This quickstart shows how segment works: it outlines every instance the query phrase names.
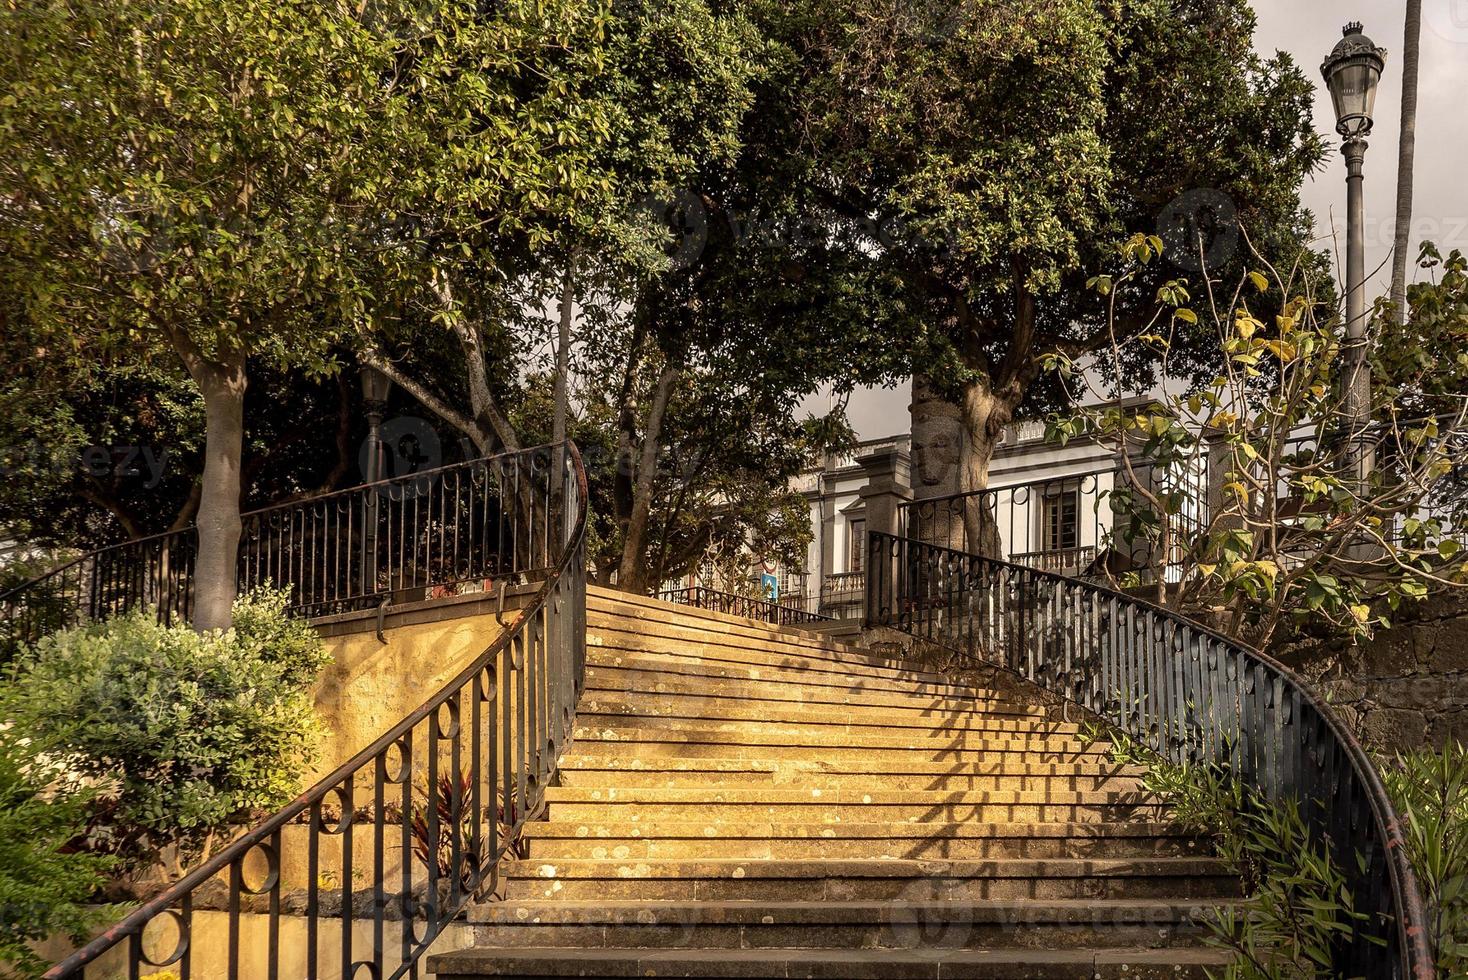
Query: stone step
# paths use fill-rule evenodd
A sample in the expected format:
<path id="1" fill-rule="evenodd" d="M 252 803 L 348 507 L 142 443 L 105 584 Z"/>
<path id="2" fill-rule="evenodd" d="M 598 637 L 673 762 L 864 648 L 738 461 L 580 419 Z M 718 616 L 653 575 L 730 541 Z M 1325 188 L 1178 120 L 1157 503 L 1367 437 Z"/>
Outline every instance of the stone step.
<path id="1" fill-rule="evenodd" d="M 634 755 L 645 758 L 668 756 L 684 758 L 819 758 L 832 760 L 921 759 L 933 761 L 1022 759 L 1038 763 L 1101 762 L 1110 759 L 1107 745 L 1057 737 L 1030 737 L 1016 733 L 962 733 L 949 737 L 923 737 L 919 735 L 845 734 L 813 730 L 752 732 L 741 728 L 729 731 L 626 726 L 627 719 L 618 719 L 619 725 L 579 725 L 574 731 L 573 751 L 599 755 Z"/>
<path id="2" fill-rule="evenodd" d="M 619 626 L 634 624 L 647 635 L 676 636 L 692 634 L 713 639 L 733 638 L 739 641 L 754 641 L 770 647 L 801 648 L 836 656 L 851 655 L 881 658 L 883 654 L 831 636 L 795 626 L 784 626 L 686 607 L 659 603 L 647 604 L 634 601 L 609 602 L 589 601 L 587 607 L 588 625 L 615 624 Z"/>
<path id="3" fill-rule="evenodd" d="M 1196 945 L 1207 932 L 1206 923 L 1227 901 L 1117 900 L 998 901 L 979 903 L 924 901 L 864 902 L 714 902 L 698 903 L 615 901 L 509 902 L 480 906 L 471 911 L 476 943 L 501 947 L 774 949 L 788 948 L 956 950 L 1083 946 L 1096 948 Z"/>
<path id="4" fill-rule="evenodd" d="M 600 815 L 639 820 L 658 815 L 684 820 L 760 820 L 784 822 L 833 822 L 856 819 L 865 822 L 977 820 L 983 822 L 1013 822 L 1032 820 L 1047 822 L 1083 822 L 1142 818 L 1163 812 L 1167 807 L 1141 791 L 1056 791 L 1040 792 L 982 791 L 949 792 L 908 790 L 897 791 L 719 787 L 602 789 L 560 787 L 545 790 L 552 820 L 588 820 Z"/>
<path id="5" fill-rule="evenodd" d="M 833 791 L 861 788 L 891 792 L 905 790 L 952 792 L 1006 791 L 1039 793 L 1057 790 L 1082 791 L 1136 791 L 1140 785 L 1137 777 L 1107 774 L 1089 775 L 1074 773 L 1043 775 L 1005 774 L 978 775 L 948 772 L 924 773 L 822 772 L 797 763 L 798 769 L 766 768 L 741 771 L 710 771 L 691 768 L 655 771 L 575 766 L 574 760 L 562 760 L 560 784 L 567 787 L 609 789 L 656 788 L 774 788 Z"/>
<path id="6" fill-rule="evenodd" d="M 822 670 L 815 666 L 792 669 L 704 660 L 686 656 L 620 650 L 605 646 L 588 648 L 588 673 L 621 674 L 698 682 L 718 680 L 771 681 L 794 693 L 853 693 L 896 694 L 906 697 L 948 697 L 960 700 L 979 698 L 1001 698 L 1001 691 L 942 679 L 923 681 L 880 676 L 878 672 L 849 673 Z"/>
<path id="7" fill-rule="evenodd" d="M 955 749 L 1008 747 L 1030 751 L 1085 752 L 1089 746 L 1073 731 L 1051 731 L 1048 726 L 1007 724 L 999 721 L 985 727 L 944 729 L 913 726 L 868 726 L 810 722 L 788 722 L 667 717 L 582 710 L 576 718 L 575 738 L 597 739 L 598 733 L 628 731 L 661 734 L 661 741 L 712 741 L 730 740 L 738 744 L 799 744 L 809 749 L 823 746 L 865 748 L 922 748 L 938 752 Z"/>
<path id="8" fill-rule="evenodd" d="M 774 641 L 744 632 L 711 633 L 696 626 L 685 627 L 656 624 L 588 614 L 587 641 L 590 650 L 615 650 L 625 653 L 674 655 L 702 660 L 796 670 L 804 669 L 828 673 L 938 683 L 946 681 L 942 675 L 870 651 L 797 637 L 783 637 Z"/>
<path id="9" fill-rule="evenodd" d="M 442 980 L 476 977 L 693 977 L 724 980 L 735 978 L 812 978 L 816 980 L 1132 980 L 1194 980 L 1226 966 L 1229 957 L 1216 951 L 1199 949 L 1095 949 L 1074 947 L 1057 950 L 831 950 L 827 949 L 727 950 L 688 949 L 659 950 L 472 949 L 429 956 L 428 969 Z"/>
<path id="10" fill-rule="evenodd" d="M 768 672 L 779 676 L 747 677 L 698 676 L 655 669 L 599 666 L 593 663 L 587 667 L 585 690 L 603 695 L 624 694 L 683 696 L 740 701 L 754 699 L 766 702 L 783 702 L 815 708 L 825 708 L 834 706 L 907 709 L 944 712 L 985 711 L 999 714 L 1044 716 L 1045 708 L 996 697 L 993 691 L 981 692 L 929 694 L 915 693 L 909 688 L 896 686 L 888 690 L 871 690 L 849 685 L 802 685 L 789 679 L 789 672 Z M 746 673 L 759 674 L 757 668 Z"/>
<path id="11" fill-rule="evenodd" d="M 617 716 L 634 717 L 649 721 L 680 720 L 702 723 L 757 725 L 816 726 L 855 731 L 912 730 L 934 733 L 957 731 L 1023 732 L 1078 737 L 1080 726 L 1034 716 L 1012 715 L 973 710 L 950 712 L 932 710 L 861 706 L 810 706 L 791 702 L 710 698 L 676 694 L 636 694 L 587 692 L 578 703 L 578 720 Z"/>
<path id="12" fill-rule="evenodd" d="M 1075 824 L 1053 823 L 988 824 L 970 822 L 800 823 L 750 822 L 732 823 L 686 822 L 659 819 L 634 823 L 629 821 L 535 822 L 526 827 L 530 858 L 574 858 L 598 860 L 727 858 L 740 859 L 941 859 L 1130 857 L 1208 855 L 1206 844 L 1172 824 L 1140 821 Z"/>
<path id="13" fill-rule="evenodd" d="M 869 901 L 884 900 L 967 902 L 983 900 L 1064 900 L 1149 898 L 1192 899 L 1232 898 L 1238 896 L 1239 882 L 1220 859 L 1201 857 L 1161 857 L 1124 859 L 997 859 L 981 861 L 914 860 L 648 860 L 622 862 L 589 860 L 513 861 L 505 869 L 505 898 L 510 901 L 662 900 L 667 901 Z"/>

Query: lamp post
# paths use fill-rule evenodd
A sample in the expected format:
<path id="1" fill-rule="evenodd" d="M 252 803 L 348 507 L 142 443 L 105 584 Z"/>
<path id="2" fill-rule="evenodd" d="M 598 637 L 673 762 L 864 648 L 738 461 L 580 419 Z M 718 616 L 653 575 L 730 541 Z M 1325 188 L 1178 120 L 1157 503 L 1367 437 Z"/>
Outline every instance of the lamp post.
<path id="1" fill-rule="evenodd" d="M 1358 443 L 1351 455 L 1358 479 L 1364 480 L 1371 468 L 1370 454 L 1362 435 L 1370 416 L 1370 378 L 1366 355 L 1366 325 L 1363 178 L 1364 157 L 1373 122 L 1372 116 L 1377 87 L 1385 64 L 1386 51 L 1363 34 L 1360 22 L 1346 24 L 1343 36 L 1321 67 L 1332 98 L 1337 120 L 1337 132 L 1344 138 L 1343 151 L 1347 166 L 1348 207 L 1347 211 L 1345 407 L 1353 441 Z"/>
<path id="2" fill-rule="evenodd" d="M 361 388 L 369 426 L 365 479 L 369 487 L 363 498 L 362 567 L 364 594 L 374 594 L 377 589 L 377 573 L 378 489 L 369 486 L 383 479 L 383 447 L 380 432 L 392 383 L 388 377 L 372 366 L 363 363 L 360 374 Z"/>

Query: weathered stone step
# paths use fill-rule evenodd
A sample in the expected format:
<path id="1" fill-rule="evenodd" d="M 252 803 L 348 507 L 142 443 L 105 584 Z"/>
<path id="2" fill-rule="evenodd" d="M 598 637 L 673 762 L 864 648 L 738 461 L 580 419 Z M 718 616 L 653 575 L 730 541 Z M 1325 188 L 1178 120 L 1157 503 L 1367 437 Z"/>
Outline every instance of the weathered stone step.
<path id="1" fill-rule="evenodd" d="M 929 821 L 948 822 L 970 820 L 988 823 L 1031 821 L 1062 823 L 1087 823 L 1139 819 L 1162 819 L 1166 811 L 1164 806 L 1135 799 L 1133 794 L 928 794 L 935 799 L 920 802 L 906 797 L 910 794 L 868 794 L 870 802 L 833 802 L 817 789 L 788 801 L 753 799 L 746 801 L 708 799 L 722 791 L 715 791 L 681 801 L 629 798 L 636 794 L 691 792 L 682 790 L 635 789 L 620 793 L 615 801 L 561 799 L 550 804 L 550 820 L 567 821 L 671 819 L 681 821 L 735 822 L 757 821 L 780 822 L 856 821 L 863 822 Z M 1069 801 L 1054 798 L 1063 795 L 1076 797 Z M 578 792 L 562 789 L 561 793 Z"/>
<path id="2" fill-rule="evenodd" d="M 810 705 L 787 701 L 739 700 L 679 694 L 587 692 L 579 702 L 578 717 L 628 716 L 649 719 L 683 719 L 702 722 L 836 726 L 853 730 L 914 729 L 930 732 L 969 731 L 1035 732 L 1076 737 L 1080 732 L 1079 724 L 1051 721 L 1037 715 L 1020 715 L 981 710 L 952 710 L 874 706 Z"/>
<path id="3" fill-rule="evenodd" d="M 871 745 L 866 738 L 898 742 L 959 743 L 973 740 L 996 741 L 1025 741 L 1037 746 L 1047 744 L 1057 747 L 1080 747 L 1082 743 L 1076 727 L 1042 722 L 1016 722 L 977 716 L 968 724 L 945 725 L 937 721 L 932 725 L 806 720 L 768 720 L 712 718 L 691 716 L 657 716 L 640 713 L 631 707 L 600 702 L 587 702 L 577 717 L 577 732 L 636 727 L 645 731 L 670 731 L 682 735 L 709 734 L 755 738 L 780 735 L 814 740 L 835 739 L 851 744 Z"/>
<path id="4" fill-rule="evenodd" d="M 429 956 L 428 969 L 442 980 L 476 977 L 694 977 L 725 980 L 736 978 L 812 978 L 816 980 L 1140 980 L 1190 980 L 1207 977 L 1209 969 L 1219 970 L 1229 961 L 1226 955 L 1211 950 L 1189 949 L 937 950 L 840 950 L 818 949 L 759 950 L 591 950 L 482 948 Z"/>
<path id="5" fill-rule="evenodd" d="M 624 694 L 693 696 L 702 698 L 783 702 L 818 708 L 834 706 L 909 709 L 946 712 L 977 711 L 1042 716 L 1046 709 L 998 697 L 994 692 L 941 693 L 929 694 L 913 692 L 910 688 L 871 690 L 849 685 L 804 685 L 790 681 L 788 672 L 777 672 L 779 676 L 749 677 L 698 676 L 652 669 L 599 666 L 592 664 L 586 670 L 586 691 L 602 694 Z"/>
<path id="6" fill-rule="evenodd" d="M 1145 767 L 1121 765 L 1094 759 L 1072 763 L 1043 763 L 1021 756 L 995 761 L 981 758 L 937 761 L 890 757 L 877 754 L 852 760 L 808 759 L 664 757 L 647 758 L 604 755 L 574 752 L 561 760 L 562 771 L 601 770 L 629 772 L 771 773 L 796 779 L 800 774 L 829 775 L 959 775 L 977 777 L 1094 777 L 1133 778 L 1145 775 Z"/>
<path id="7" fill-rule="evenodd" d="M 881 676 L 881 672 L 850 673 L 819 669 L 819 665 L 808 665 L 798 669 L 774 668 L 746 663 L 725 663 L 663 653 L 640 653 L 604 646 L 587 648 L 586 661 L 590 668 L 606 670 L 627 670 L 641 676 L 654 675 L 698 681 L 705 679 L 736 679 L 740 681 L 773 681 L 804 691 L 857 691 L 907 695 L 911 697 L 996 698 L 1002 695 L 996 688 L 982 688 L 937 676 L 931 681 L 919 681 Z"/>
<path id="8" fill-rule="evenodd" d="M 745 631 L 713 632 L 696 625 L 666 624 L 599 615 L 588 612 L 587 641 L 590 649 L 609 649 L 632 653 L 692 656 L 700 659 L 767 666 L 776 668 L 820 670 L 833 673 L 887 675 L 895 678 L 939 682 L 945 679 L 939 674 L 865 649 L 837 644 L 811 636 L 779 635 L 768 638 Z"/>
<path id="9" fill-rule="evenodd" d="M 676 638 L 694 635 L 701 639 L 761 644 L 771 648 L 800 648 L 835 656 L 855 655 L 865 658 L 883 658 L 883 654 L 827 635 L 793 626 L 783 626 L 694 609 L 660 604 L 587 602 L 588 626 L 599 627 L 607 623 L 623 629 L 632 624 L 645 635 Z"/>
<path id="10" fill-rule="evenodd" d="M 775 948 L 892 949 L 989 949 L 1081 946 L 1098 948 L 1197 945 L 1206 932 L 1206 923 L 1227 901 L 1115 900 L 1079 900 L 964 902 L 917 901 L 857 902 L 511 902 L 480 906 L 471 911 L 477 943 L 502 947 L 661 948 L 769 949 Z"/>
<path id="11" fill-rule="evenodd" d="M 1085 791 L 1136 791 L 1139 787 L 1138 777 L 1106 773 L 1094 774 L 1073 773 L 1028 775 L 1023 773 L 978 775 L 958 772 L 902 773 L 878 772 L 833 772 L 804 767 L 788 769 L 771 766 L 737 771 L 688 768 L 653 770 L 579 766 L 562 761 L 560 785 L 581 788 L 768 788 L 840 790 L 858 788 L 886 791 L 912 790 L 951 792 L 991 791 L 1046 792 L 1054 790 Z"/>
<path id="12" fill-rule="evenodd" d="M 1172 824 L 1135 820 L 1126 822 L 986 824 L 971 822 L 929 823 L 895 822 L 789 823 L 767 822 L 679 822 L 671 819 L 640 822 L 537 822 L 526 826 L 531 858 L 631 859 L 644 858 L 673 859 L 735 858 L 750 859 L 979 859 L 1012 857 L 1051 858 L 1178 856 L 1208 854 L 1206 844 Z"/>
<path id="13" fill-rule="evenodd" d="M 839 733 L 812 730 L 759 732 L 610 725 L 584 725 L 574 729 L 575 751 L 601 755 L 619 755 L 695 757 L 867 759 L 881 757 L 939 760 L 1024 758 L 1041 764 L 1107 760 L 1110 752 L 1105 745 L 1058 737 L 1031 737 L 1016 733 L 960 733 L 950 737 L 923 737 L 917 733 L 900 735 Z M 617 719 L 624 725 L 629 719 Z"/>
<path id="14" fill-rule="evenodd" d="M 1176 900 L 1238 897 L 1239 881 L 1219 859 L 1192 857 L 1130 858 L 1126 859 L 998 859 L 982 861 L 908 860 L 760 860 L 516 861 L 506 867 L 506 900 L 824 901 L 899 900 L 941 901 L 1166 898 Z"/>
<path id="15" fill-rule="evenodd" d="M 854 671 L 818 661 L 804 661 L 792 667 L 705 657 L 687 653 L 652 652 L 609 645 L 602 636 L 603 643 L 588 647 L 588 664 L 601 667 L 634 669 L 691 676 L 710 676 L 776 680 L 783 683 L 867 690 L 902 691 L 924 694 L 947 693 L 961 697 L 975 692 L 974 688 L 945 679 L 940 675 L 887 668 L 864 668 Z"/>

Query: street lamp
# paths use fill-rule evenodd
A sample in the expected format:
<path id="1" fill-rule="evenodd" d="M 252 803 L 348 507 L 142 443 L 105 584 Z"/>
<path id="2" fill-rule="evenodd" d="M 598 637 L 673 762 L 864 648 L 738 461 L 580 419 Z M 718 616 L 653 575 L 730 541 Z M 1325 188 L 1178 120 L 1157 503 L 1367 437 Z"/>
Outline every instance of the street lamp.
<path id="1" fill-rule="evenodd" d="M 360 378 L 363 398 L 369 424 L 368 447 L 368 464 L 365 475 L 367 483 L 375 483 L 382 478 L 383 453 L 380 438 L 380 431 L 392 385 L 392 380 L 373 366 L 362 364 Z"/>
<path id="2" fill-rule="evenodd" d="M 1343 153 L 1346 161 L 1348 191 L 1346 285 L 1346 369 L 1345 408 L 1353 439 L 1358 439 L 1369 418 L 1370 386 L 1365 346 L 1366 328 L 1363 178 L 1364 154 L 1372 127 L 1375 96 L 1387 53 L 1363 34 L 1360 22 L 1346 24 L 1343 36 L 1321 67 L 1331 94 L 1337 119 L 1337 132 L 1344 138 Z M 1364 478 L 1372 466 L 1363 445 L 1353 454 L 1358 476 Z"/>

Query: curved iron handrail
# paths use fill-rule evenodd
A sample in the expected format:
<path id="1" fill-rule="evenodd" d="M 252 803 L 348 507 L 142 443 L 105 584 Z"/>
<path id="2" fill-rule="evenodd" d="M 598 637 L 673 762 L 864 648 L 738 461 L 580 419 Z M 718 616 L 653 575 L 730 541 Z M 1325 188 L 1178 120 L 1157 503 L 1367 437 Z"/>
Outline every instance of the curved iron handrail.
<path id="1" fill-rule="evenodd" d="M 104 971 L 121 969 L 134 978 L 153 969 L 176 968 L 181 976 L 240 977 L 243 934 L 250 933 L 248 956 L 271 978 L 283 975 L 395 978 L 416 970 L 418 960 L 473 897 L 495 890 L 500 862 L 511 851 L 523 825 L 539 813 L 561 751 L 571 738 L 585 667 L 585 541 L 588 489 L 579 451 L 568 442 L 565 453 L 551 453 L 562 465 L 561 479 L 546 481 L 562 507 L 557 526 L 541 513 L 526 515 L 557 529 L 552 568 L 528 604 L 471 663 L 425 702 L 326 777 L 47 972 L 51 980 L 86 976 L 88 965 Z M 224 917 L 221 962 L 199 963 L 207 952 L 194 933 L 198 916 L 216 908 Z M 354 882 L 355 831 L 369 836 L 370 886 L 359 889 Z M 170 937 L 144 934 L 159 921 L 178 933 L 171 949 L 157 954 L 150 945 Z M 304 846 L 306 871 L 297 890 L 287 891 L 289 865 L 299 865 Z M 359 921 L 371 924 L 371 942 L 358 944 L 352 926 Z M 282 952 L 305 954 L 298 971 L 281 967 Z M 251 882 L 246 864 L 262 864 L 264 872 Z M 414 774 L 422 774 L 421 800 L 415 793 Z M 321 939 L 335 921 L 336 936 Z M 339 888 L 323 884 L 335 873 Z"/>
<path id="2" fill-rule="evenodd" d="M 1422 898 L 1404 848 L 1399 819 L 1365 750 L 1300 677 L 1276 659 L 1163 607 L 1092 582 L 879 532 L 869 532 L 867 619 L 1013 672 L 1120 727 L 1169 759 L 1219 763 L 1270 799 L 1294 798 L 1309 831 L 1323 841 L 1351 887 L 1357 909 L 1369 915 L 1336 950 L 1336 975 L 1428 980 L 1434 973 Z"/>

